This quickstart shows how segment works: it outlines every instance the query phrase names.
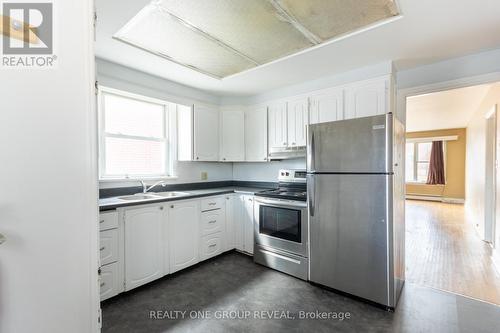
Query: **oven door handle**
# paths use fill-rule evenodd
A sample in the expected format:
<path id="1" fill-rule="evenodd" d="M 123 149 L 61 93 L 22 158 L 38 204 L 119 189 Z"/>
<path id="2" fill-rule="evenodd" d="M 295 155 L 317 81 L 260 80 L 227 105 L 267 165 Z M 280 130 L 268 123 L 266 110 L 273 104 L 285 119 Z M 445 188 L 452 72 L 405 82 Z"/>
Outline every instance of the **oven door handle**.
<path id="1" fill-rule="evenodd" d="M 254 200 L 259 204 L 261 204 L 267 206 L 279 208 L 290 208 L 300 210 L 308 207 L 307 206 L 306 204 L 288 204 L 285 202 L 280 202 L 272 200 L 268 200 L 259 198 Z"/>

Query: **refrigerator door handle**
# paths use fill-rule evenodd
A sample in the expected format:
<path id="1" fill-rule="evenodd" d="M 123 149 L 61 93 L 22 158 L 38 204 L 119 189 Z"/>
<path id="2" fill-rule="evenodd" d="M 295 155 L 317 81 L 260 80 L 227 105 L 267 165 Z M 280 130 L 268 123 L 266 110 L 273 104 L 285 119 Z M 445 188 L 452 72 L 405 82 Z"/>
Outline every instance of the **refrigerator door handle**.
<path id="1" fill-rule="evenodd" d="M 315 182 L 314 175 L 307 175 L 308 179 L 307 180 L 307 184 L 308 190 L 307 188 L 308 202 L 309 214 L 312 218 L 313 217 L 315 212 Z"/>
<path id="2" fill-rule="evenodd" d="M 308 170 L 306 171 L 310 172 L 314 172 L 315 170 L 315 138 L 314 131 L 311 131 L 311 135 L 310 144 L 308 147 L 307 156 L 308 161 L 307 162 Z"/>

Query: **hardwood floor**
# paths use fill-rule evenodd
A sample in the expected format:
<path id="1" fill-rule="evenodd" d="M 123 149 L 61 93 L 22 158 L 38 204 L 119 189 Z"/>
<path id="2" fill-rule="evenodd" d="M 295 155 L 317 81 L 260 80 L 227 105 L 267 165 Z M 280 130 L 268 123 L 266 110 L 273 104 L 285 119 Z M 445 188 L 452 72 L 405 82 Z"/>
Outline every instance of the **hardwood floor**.
<path id="1" fill-rule="evenodd" d="M 492 248 L 478 237 L 471 222 L 467 220 L 464 205 L 448 204 L 432 202 L 408 200 L 406 208 L 406 279 L 410 282 L 460 294 L 500 305 L 500 273 L 492 262 Z"/>

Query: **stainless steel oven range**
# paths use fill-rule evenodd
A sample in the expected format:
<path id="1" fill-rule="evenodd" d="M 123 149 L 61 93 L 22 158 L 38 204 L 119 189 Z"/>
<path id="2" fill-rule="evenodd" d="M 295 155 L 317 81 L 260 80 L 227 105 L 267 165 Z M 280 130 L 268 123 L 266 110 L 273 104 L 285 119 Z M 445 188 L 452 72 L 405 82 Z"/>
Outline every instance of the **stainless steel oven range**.
<path id="1" fill-rule="evenodd" d="M 254 257 L 255 262 L 300 278 L 306 280 L 308 279 L 308 221 L 306 179 L 306 170 L 280 170 L 278 189 L 257 193 L 254 204 L 254 226 L 255 230 Z"/>

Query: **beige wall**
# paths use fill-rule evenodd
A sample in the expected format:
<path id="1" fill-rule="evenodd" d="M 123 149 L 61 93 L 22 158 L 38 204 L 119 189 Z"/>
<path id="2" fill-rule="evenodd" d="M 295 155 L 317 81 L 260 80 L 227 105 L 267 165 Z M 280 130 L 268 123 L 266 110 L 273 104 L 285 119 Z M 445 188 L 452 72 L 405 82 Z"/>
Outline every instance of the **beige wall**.
<path id="1" fill-rule="evenodd" d="M 424 138 L 446 136 L 458 136 L 458 140 L 446 142 L 446 169 L 445 173 L 446 177 L 446 185 L 409 184 L 406 185 L 406 191 L 408 195 L 413 195 L 436 196 L 446 198 L 461 199 L 465 199 L 465 187 L 466 143 L 466 128 L 454 129 L 428 131 L 407 133 L 406 138 Z"/>
<path id="2" fill-rule="evenodd" d="M 490 89 L 481 103 L 478 109 L 472 118 L 467 128 L 467 144 L 466 185 L 466 191 L 467 199 L 466 203 L 468 211 L 482 239 L 488 239 L 488 230 L 485 230 L 485 187 L 486 135 L 486 116 L 495 105 L 500 105 L 500 83 L 495 83 Z"/>

